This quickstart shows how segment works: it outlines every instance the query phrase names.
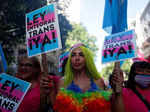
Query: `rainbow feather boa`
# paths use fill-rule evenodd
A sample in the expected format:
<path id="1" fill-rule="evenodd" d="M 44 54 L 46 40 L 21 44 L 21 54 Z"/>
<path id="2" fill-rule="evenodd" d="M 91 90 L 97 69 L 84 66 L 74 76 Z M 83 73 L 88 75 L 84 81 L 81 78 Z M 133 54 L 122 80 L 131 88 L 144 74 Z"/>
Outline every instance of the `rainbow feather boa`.
<path id="1" fill-rule="evenodd" d="M 110 91 L 106 91 L 102 90 L 93 92 L 77 93 L 70 90 L 65 90 L 67 89 L 62 88 L 60 92 L 58 93 L 55 104 L 54 105 L 54 110 L 57 112 L 110 112 L 110 102 L 109 100 L 112 92 Z"/>

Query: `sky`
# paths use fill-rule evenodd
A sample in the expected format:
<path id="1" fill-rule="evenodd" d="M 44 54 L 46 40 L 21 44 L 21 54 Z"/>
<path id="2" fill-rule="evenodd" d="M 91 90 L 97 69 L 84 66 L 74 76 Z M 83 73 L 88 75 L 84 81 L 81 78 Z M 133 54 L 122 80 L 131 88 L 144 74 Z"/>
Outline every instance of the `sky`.
<path id="1" fill-rule="evenodd" d="M 81 23 L 84 23 L 82 24 L 88 28 L 86 29 L 90 32 L 89 33 L 98 35 L 98 34 L 94 32 L 98 31 L 101 28 L 103 20 L 104 9 L 105 1 L 106 0 L 80 0 L 81 4 L 80 2 L 80 19 Z M 149 0 L 128 0 L 128 18 L 135 18 L 137 12 L 139 11 L 145 7 Z M 95 30 L 96 29 L 98 30 Z"/>
<path id="2" fill-rule="evenodd" d="M 103 18 L 104 12 L 105 0 L 80 0 L 80 22 L 81 22 L 83 26 L 85 26 L 89 34 L 94 35 L 96 36 L 98 41 L 97 41 L 96 45 L 97 44 L 99 48 L 98 54 L 96 60 L 96 65 L 99 70 L 100 71 L 102 67 L 101 64 L 101 57 L 100 52 L 101 54 L 101 48 L 103 43 L 102 42 L 104 41 L 102 41 L 107 33 L 105 33 L 102 29 Z M 128 0 L 128 6 L 127 13 L 128 21 L 133 18 L 135 18 L 137 13 L 141 11 L 142 11 L 149 1 L 150 0 Z"/>
<path id="3" fill-rule="evenodd" d="M 99 71 L 101 71 L 102 67 L 101 60 L 101 49 L 103 44 L 103 40 L 106 35 L 108 35 L 105 31 L 104 32 L 102 28 L 103 18 L 104 12 L 105 0 L 72 0 L 72 4 L 71 4 L 70 8 L 67 13 L 70 15 L 70 20 L 73 21 L 81 23 L 87 30 L 90 35 L 92 35 L 96 36 L 97 40 L 97 42 L 96 43 L 99 48 L 99 52 L 98 50 L 96 60 L 96 65 Z M 127 12 L 128 22 L 133 19 L 136 18 L 136 14 L 139 12 L 141 12 L 150 0 L 128 0 L 128 5 Z"/>

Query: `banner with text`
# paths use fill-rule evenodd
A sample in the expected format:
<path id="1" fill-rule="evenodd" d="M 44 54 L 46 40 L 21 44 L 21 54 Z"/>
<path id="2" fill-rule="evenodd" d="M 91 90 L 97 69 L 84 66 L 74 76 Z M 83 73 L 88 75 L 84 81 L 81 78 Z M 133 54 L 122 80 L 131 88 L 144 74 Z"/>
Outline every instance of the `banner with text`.
<path id="1" fill-rule="evenodd" d="M 52 4 L 45 6 L 41 8 L 26 14 L 26 31 L 27 47 L 28 55 L 29 57 L 40 54 L 47 52 L 49 52 L 62 48 L 61 43 L 60 33 L 59 28 L 58 20 L 58 16 L 56 12 L 56 8 L 55 4 Z"/>
<path id="2" fill-rule="evenodd" d="M 3 74 L 0 74 L 0 112 L 16 112 L 16 111 L 24 97 L 28 90 L 31 85 L 31 84 L 27 82 L 14 77 L 6 74 L 5 73 L 1 73 Z"/>
<path id="3" fill-rule="evenodd" d="M 137 57 L 137 50 L 136 45 L 135 34 L 134 30 L 129 30 L 129 31 L 118 33 L 108 36 L 105 37 L 102 51 L 102 61 L 103 65 L 105 63 L 119 61 L 125 60 L 130 58 L 134 58 Z"/>
<path id="4" fill-rule="evenodd" d="M 61 72 L 62 72 L 64 61 L 68 58 L 69 54 L 69 50 L 68 52 L 66 52 L 60 55 L 59 58 L 59 64 L 58 71 Z"/>

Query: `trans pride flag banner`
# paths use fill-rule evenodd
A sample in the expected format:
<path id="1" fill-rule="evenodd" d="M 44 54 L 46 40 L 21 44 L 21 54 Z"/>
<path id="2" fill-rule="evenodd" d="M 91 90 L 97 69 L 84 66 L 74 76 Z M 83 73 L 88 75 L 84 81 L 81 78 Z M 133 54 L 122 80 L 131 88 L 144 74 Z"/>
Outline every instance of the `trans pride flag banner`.
<path id="1" fill-rule="evenodd" d="M 69 51 L 66 52 L 59 56 L 59 64 L 58 71 L 61 72 L 62 72 L 63 67 L 62 69 L 64 61 L 69 57 Z"/>
<path id="2" fill-rule="evenodd" d="M 40 54 L 47 52 L 50 52 L 61 48 L 62 47 L 61 44 L 60 33 L 59 28 L 58 19 L 56 11 L 56 7 L 55 4 L 52 4 L 45 6 L 41 8 L 26 14 L 26 33 L 27 47 L 28 55 L 29 57 Z"/>
<path id="3" fill-rule="evenodd" d="M 126 27 L 128 27 L 127 22 L 127 14 L 128 0 L 105 0 L 105 7 L 104 11 L 103 24 L 102 28 L 109 34 L 113 34 L 125 31 L 129 28 Z M 120 66 L 124 63 L 122 62 L 124 61 L 120 62 Z"/>
<path id="4" fill-rule="evenodd" d="M 109 34 L 112 34 L 121 32 L 126 30 L 127 28 L 127 10 L 128 0 L 105 0 L 105 7 L 104 11 L 103 24 L 102 28 Z"/>
<path id="5" fill-rule="evenodd" d="M 129 30 L 129 31 L 118 33 L 108 36 L 105 37 L 104 43 L 102 51 L 102 61 L 103 65 L 104 63 L 113 62 L 125 60 L 130 58 L 134 58 L 137 57 L 137 50 L 136 45 L 135 34 L 134 30 Z"/>
<path id="6" fill-rule="evenodd" d="M 8 75 L 4 73 L 3 73 L 1 74 L 0 75 L 0 112 L 16 112 L 18 107 L 19 107 L 20 104 L 28 90 L 31 85 L 31 84 L 22 80 L 16 78 L 12 76 Z"/>

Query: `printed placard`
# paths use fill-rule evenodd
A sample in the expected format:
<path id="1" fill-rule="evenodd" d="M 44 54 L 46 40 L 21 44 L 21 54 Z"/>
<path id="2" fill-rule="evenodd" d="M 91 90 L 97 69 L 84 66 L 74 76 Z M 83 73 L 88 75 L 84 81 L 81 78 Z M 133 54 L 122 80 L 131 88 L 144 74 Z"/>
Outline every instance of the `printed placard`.
<path id="1" fill-rule="evenodd" d="M 129 31 L 118 33 L 108 36 L 105 37 L 102 51 L 102 63 L 105 63 L 112 62 L 125 60 L 130 58 L 134 58 L 137 57 L 137 51 L 135 38 L 135 34 L 134 30 L 129 30 Z"/>
<path id="2" fill-rule="evenodd" d="M 24 97 L 28 90 L 31 85 L 30 83 L 19 79 L 4 73 L 3 73 L 1 74 L 0 75 L 0 112 L 16 112 L 16 111 Z"/>
<path id="3" fill-rule="evenodd" d="M 56 8 L 55 4 L 52 4 L 45 6 L 41 8 L 26 14 L 26 31 L 27 47 L 28 55 L 29 57 L 40 54 L 47 52 L 49 52 L 62 48 L 61 43 L 60 33 L 59 28 L 58 20 L 58 16 L 56 12 Z"/>
<path id="4" fill-rule="evenodd" d="M 69 50 L 68 52 L 66 52 L 59 56 L 59 64 L 58 71 L 61 72 L 62 72 L 62 68 L 64 60 L 68 58 L 69 54 Z"/>

